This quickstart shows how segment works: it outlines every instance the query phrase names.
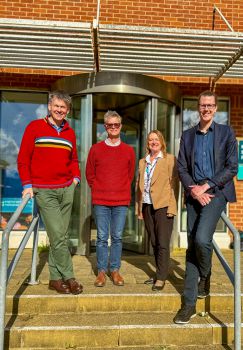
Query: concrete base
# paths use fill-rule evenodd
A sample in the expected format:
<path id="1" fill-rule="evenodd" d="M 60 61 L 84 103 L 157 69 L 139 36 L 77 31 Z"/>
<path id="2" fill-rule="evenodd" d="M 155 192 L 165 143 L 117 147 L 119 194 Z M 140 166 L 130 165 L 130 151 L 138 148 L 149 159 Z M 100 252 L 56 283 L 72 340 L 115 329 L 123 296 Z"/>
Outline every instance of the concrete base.
<path id="1" fill-rule="evenodd" d="M 23 237 L 26 231 L 12 231 L 10 235 L 9 246 L 10 249 L 16 249 L 18 248 Z M 47 236 L 46 231 L 39 231 L 39 239 L 38 246 L 44 246 L 49 245 L 49 241 Z M 33 236 L 32 234 L 28 242 L 27 243 L 26 248 L 32 248 L 33 246 Z M 2 234 L 2 231 L 0 231 L 0 238 Z M 0 245 L 1 247 L 1 242 Z"/>
<path id="2" fill-rule="evenodd" d="M 186 232 L 182 232 L 178 233 L 174 231 L 173 232 L 173 233 L 171 241 L 171 248 L 174 249 L 178 247 L 179 248 L 187 248 L 187 236 Z M 223 232 L 217 232 L 214 234 L 214 238 L 220 249 L 228 249 L 230 244 L 230 237 L 227 233 Z M 10 237 L 9 248 L 11 249 L 17 249 L 25 233 L 25 231 L 12 231 Z M 44 245 L 44 246 L 49 244 L 48 238 L 46 232 L 47 231 L 40 231 L 39 234 L 39 241 L 38 245 L 40 246 Z M 32 248 L 33 242 L 33 240 L 31 236 L 30 239 L 27 244 L 26 248 Z M 0 231 L 0 236 L 1 238 L 2 231 Z M 0 245 L 1 247 L 1 243 L 0 241 Z"/>

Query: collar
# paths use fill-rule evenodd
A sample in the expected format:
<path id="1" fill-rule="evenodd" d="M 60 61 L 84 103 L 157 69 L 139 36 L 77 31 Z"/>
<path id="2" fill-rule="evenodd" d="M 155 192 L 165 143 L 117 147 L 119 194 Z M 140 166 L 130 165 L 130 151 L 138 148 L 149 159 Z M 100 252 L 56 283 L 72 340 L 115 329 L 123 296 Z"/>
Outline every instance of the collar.
<path id="1" fill-rule="evenodd" d="M 61 125 L 60 126 L 60 127 L 55 125 L 51 123 L 49 119 L 49 115 L 47 115 L 44 119 L 44 121 L 52 127 L 58 130 L 60 130 L 68 128 L 69 126 L 68 121 L 67 123 L 66 119 L 64 119 Z"/>
<path id="2" fill-rule="evenodd" d="M 151 164 L 150 158 L 150 154 L 148 154 L 145 159 L 146 162 Z M 163 154 L 161 150 L 158 155 L 155 159 L 162 158 L 163 158 Z"/>
<path id="3" fill-rule="evenodd" d="M 210 126 L 207 130 L 206 133 L 209 132 L 207 131 L 212 131 L 210 132 L 214 131 L 215 126 L 215 122 L 213 121 Z M 198 134 L 205 134 L 205 133 L 202 133 L 200 130 L 200 123 L 198 123 L 196 127 L 196 133 Z"/>
<path id="4" fill-rule="evenodd" d="M 119 146 L 121 143 L 121 139 L 119 139 L 116 143 L 112 143 L 109 138 L 106 138 L 105 141 L 106 145 L 114 147 Z"/>

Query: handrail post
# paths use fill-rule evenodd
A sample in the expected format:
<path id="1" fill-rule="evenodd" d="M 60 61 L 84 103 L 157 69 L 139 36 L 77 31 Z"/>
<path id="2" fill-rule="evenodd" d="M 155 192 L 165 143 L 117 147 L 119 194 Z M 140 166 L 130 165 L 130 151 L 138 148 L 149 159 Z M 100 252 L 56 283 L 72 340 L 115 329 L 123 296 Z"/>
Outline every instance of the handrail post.
<path id="1" fill-rule="evenodd" d="M 9 237 L 11 231 L 19 216 L 30 198 L 30 194 L 27 194 L 22 201 L 14 213 L 11 217 L 6 227 L 3 231 L 2 235 L 1 258 L 0 284 L 0 350 L 4 350 L 4 342 L 5 320 L 6 297 L 7 280 L 8 260 Z"/>
<path id="2" fill-rule="evenodd" d="M 33 245 L 32 256 L 31 273 L 30 282 L 29 280 L 28 284 L 33 285 L 40 283 L 38 282 L 36 277 L 37 275 L 37 262 L 38 248 L 39 230 L 39 219 L 35 226 L 33 236 Z"/>
<path id="3" fill-rule="evenodd" d="M 226 215 L 225 212 L 222 212 L 221 217 L 230 230 L 233 234 L 234 238 L 234 339 L 235 347 L 234 345 L 235 350 L 241 350 L 241 277 L 240 256 L 241 256 L 240 251 L 241 248 L 240 235 L 238 231 L 234 226 L 230 220 Z"/>
<path id="4" fill-rule="evenodd" d="M 0 350 L 4 350 L 4 341 L 5 321 L 5 316 L 6 298 L 7 276 L 8 251 L 9 241 L 9 235 L 8 228 L 7 228 L 3 231 L 2 236 L 2 240 L 1 263 L 0 284 Z"/>
<path id="5" fill-rule="evenodd" d="M 241 283 L 240 262 L 240 238 L 239 233 L 238 235 L 234 235 L 234 268 L 235 274 L 234 293 L 234 297 L 235 301 L 234 306 L 234 332 L 235 346 L 235 350 L 240 350 L 241 348 Z"/>

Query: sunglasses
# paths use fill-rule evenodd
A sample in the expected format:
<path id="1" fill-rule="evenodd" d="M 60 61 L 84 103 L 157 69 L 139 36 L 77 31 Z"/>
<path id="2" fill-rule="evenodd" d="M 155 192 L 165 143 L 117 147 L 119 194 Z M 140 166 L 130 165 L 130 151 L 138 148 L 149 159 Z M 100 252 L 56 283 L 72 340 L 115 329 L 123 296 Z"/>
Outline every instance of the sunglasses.
<path id="1" fill-rule="evenodd" d="M 117 128 L 115 129 L 120 128 L 121 124 L 119 123 L 107 123 L 109 124 L 105 124 L 105 127 L 108 129 Z"/>

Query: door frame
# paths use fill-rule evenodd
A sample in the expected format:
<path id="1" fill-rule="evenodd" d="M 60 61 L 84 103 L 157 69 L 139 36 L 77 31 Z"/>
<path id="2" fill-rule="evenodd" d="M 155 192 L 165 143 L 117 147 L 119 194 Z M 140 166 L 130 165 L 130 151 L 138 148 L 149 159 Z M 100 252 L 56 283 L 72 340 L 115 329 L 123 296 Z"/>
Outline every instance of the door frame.
<path id="1" fill-rule="evenodd" d="M 90 190 L 85 179 L 85 168 L 86 158 L 89 149 L 92 145 L 92 132 L 91 128 L 93 116 L 93 109 L 92 94 L 105 93 L 116 93 L 137 95 L 141 95 L 152 98 L 148 100 L 146 113 L 147 117 L 144 127 L 144 135 L 150 131 L 157 128 L 158 100 L 162 99 L 176 106 L 180 106 L 181 98 L 181 94 L 179 88 L 172 83 L 167 82 L 160 79 L 144 75 L 122 72 L 101 72 L 97 73 L 88 73 L 65 77 L 55 82 L 52 86 L 52 90 L 60 89 L 68 91 L 73 98 L 81 97 L 85 102 L 85 97 L 89 96 L 83 106 L 81 105 L 82 112 L 80 116 L 82 119 L 82 125 L 80 139 L 84 134 L 87 140 L 81 144 L 81 166 L 82 176 L 80 192 L 81 197 L 80 214 L 80 234 L 78 242 L 77 253 L 81 255 L 90 255 L 90 224 L 91 208 L 90 194 Z M 149 252 L 149 244 L 148 239 L 145 243 L 145 254 Z"/>

